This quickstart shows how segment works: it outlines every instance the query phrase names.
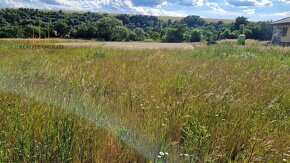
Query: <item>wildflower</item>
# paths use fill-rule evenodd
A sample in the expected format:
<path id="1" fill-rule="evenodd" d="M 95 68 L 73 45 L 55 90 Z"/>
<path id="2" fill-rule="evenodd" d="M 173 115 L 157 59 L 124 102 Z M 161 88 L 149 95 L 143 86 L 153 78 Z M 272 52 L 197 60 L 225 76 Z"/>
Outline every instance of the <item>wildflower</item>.
<path id="1" fill-rule="evenodd" d="M 217 114 L 214 116 L 218 117 L 220 115 Z"/>
<path id="2" fill-rule="evenodd" d="M 188 154 L 184 154 L 185 157 L 188 157 L 190 155 Z"/>
<path id="3" fill-rule="evenodd" d="M 165 155 L 169 155 L 169 153 L 167 152 L 165 152 Z"/>
<path id="4" fill-rule="evenodd" d="M 182 152 L 180 155 L 181 156 L 183 156 Z"/>
<path id="5" fill-rule="evenodd" d="M 159 152 L 159 153 L 160 156 L 164 156 L 164 153 L 163 152 Z"/>
<path id="6" fill-rule="evenodd" d="M 163 157 L 159 155 L 157 156 L 159 159 Z"/>
<path id="7" fill-rule="evenodd" d="M 283 161 L 286 162 L 287 162 L 287 159 L 284 158 Z"/>
<path id="8" fill-rule="evenodd" d="M 283 155 L 289 157 L 289 154 L 283 153 Z"/>

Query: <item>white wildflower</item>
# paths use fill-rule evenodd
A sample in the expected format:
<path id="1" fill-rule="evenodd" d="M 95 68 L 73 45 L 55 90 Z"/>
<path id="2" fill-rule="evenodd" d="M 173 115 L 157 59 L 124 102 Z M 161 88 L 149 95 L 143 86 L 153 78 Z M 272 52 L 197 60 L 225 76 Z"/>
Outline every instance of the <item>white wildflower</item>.
<path id="1" fill-rule="evenodd" d="M 163 152 L 159 152 L 159 153 L 160 156 L 164 156 L 164 153 Z"/>
<path id="2" fill-rule="evenodd" d="M 283 161 L 286 162 L 287 162 L 287 159 L 284 158 Z"/>
<path id="3" fill-rule="evenodd" d="M 167 152 L 165 152 L 165 155 L 169 155 L 169 153 Z"/>
<path id="4" fill-rule="evenodd" d="M 289 154 L 283 153 L 283 155 L 289 157 Z"/>
<path id="5" fill-rule="evenodd" d="M 159 155 L 156 157 L 161 158 L 163 157 Z"/>
<path id="6" fill-rule="evenodd" d="M 190 155 L 188 154 L 184 154 L 185 157 L 188 157 Z"/>

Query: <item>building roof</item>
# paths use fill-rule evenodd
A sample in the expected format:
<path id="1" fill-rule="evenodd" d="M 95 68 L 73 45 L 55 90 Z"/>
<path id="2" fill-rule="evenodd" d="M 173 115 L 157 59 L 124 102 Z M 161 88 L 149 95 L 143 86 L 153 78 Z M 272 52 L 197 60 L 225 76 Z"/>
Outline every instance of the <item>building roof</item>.
<path id="1" fill-rule="evenodd" d="M 290 17 L 285 18 L 280 20 L 275 21 L 271 23 L 269 23 L 273 25 L 286 24 L 290 24 Z"/>

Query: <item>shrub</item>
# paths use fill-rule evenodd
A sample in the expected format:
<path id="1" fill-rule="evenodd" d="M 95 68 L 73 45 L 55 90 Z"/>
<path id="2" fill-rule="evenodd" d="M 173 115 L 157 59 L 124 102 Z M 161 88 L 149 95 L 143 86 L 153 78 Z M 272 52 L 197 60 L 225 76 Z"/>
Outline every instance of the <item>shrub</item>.
<path id="1" fill-rule="evenodd" d="M 197 29 L 193 29 L 191 33 L 191 34 L 190 42 L 200 42 L 201 40 L 202 34 L 201 30 Z"/>

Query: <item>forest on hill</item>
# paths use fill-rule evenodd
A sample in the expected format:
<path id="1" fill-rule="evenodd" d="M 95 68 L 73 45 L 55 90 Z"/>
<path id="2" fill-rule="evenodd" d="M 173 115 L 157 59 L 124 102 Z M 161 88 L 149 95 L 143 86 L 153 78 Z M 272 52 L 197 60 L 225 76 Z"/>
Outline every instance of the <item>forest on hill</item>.
<path id="1" fill-rule="evenodd" d="M 83 13 L 69 13 L 61 11 L 42 11 L 35 9 L 20 8 L 18 9 L 4 9 L 0 10 L 0 38 L 30 38 L 34 37 L 49 38 L 69 38 L 96 39 L 102 41 L 141 41 L 148 40 L 166 42 L 188 42 L 213 41 L 223 39 L 236 39 L 239 34 L 244 33 L 248 39 L 265 40 L 271 40 L 272 28 L 269 24 L 269 21 L 250 22 L 245 16 L 237 17 L 233 23 L 225 23 L 221 21 L 215 22 L 208 22 L 199 16 L 188 16 L 180 20 L 162 20 L 155 16 L 135 15 L 128 15 L 124 14 L 116 15 L 102 14 L 89 12 Z M 241 26 L 243 27 L 241 31 Z"/>

